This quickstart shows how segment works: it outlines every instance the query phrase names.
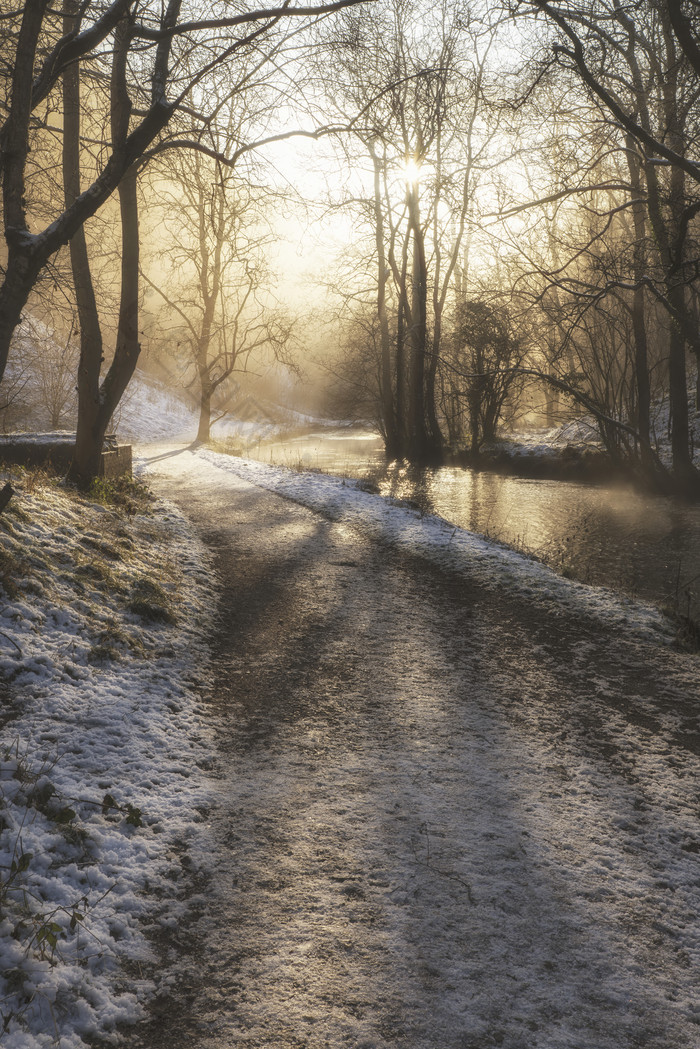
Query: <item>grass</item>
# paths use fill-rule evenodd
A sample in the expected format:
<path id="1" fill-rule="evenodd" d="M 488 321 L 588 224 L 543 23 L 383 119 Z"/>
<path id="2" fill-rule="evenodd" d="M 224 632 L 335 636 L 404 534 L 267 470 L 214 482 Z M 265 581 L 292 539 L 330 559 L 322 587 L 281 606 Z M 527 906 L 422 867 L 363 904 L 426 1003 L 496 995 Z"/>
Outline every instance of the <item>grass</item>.
<path id="1" fill-rule="evenodd" d="M 18 593 L 18 589 L 19 579 L 24 573 L 22 562 L 18 558 L 12 551 L 0 546 L 0 586 L 10 599 L 15 599 Z"/>
<path id="2" fill-rule="evenodd" d="M 89 956 L 92 945 L 99 943 L 90 929 L 90 915 L 115 886 L 93 890 L 88 886 L 60 904 L 51 903 L 45 898 L 42 883 L 46 876 L 45 858 L 37 856 L 23 846 L 23 828 L 42 820 L 51 827 L 51 837 L 58 839 L 52 864 L 84 865 L 90 862 L 92 827 L 88 828 L 87 819 L 100 830 L 107 824 L 120 824 L 125 830 L 142 825 L 141 810 L 128 803 L 120 805 L 111 794 L 93 798 L 74 799 L 64 796 L 50 778 L 58 762 L 58 756 L 35 755 L 28 752 L 16 736 L 0 755 L 0 833 L 5 837 L 9 862 L 0 869 L 0 920 L 9 923 L 10 933 L 20 952 L 14 967 L 3 972 L 5 995 L 0 1013 L 0 1038 L 31 1006 L 37 993 L 33 977 L 37 963 L 54 964 L 68 954 L 79 962 Z"/>
<path id="3" fill-rule="evenodd" d="M 5 733 L 0 760 L 0 922 L 14 945 L 13 963 L 1 977 L 0 1038 L 37 1008 L 37 992 L 30 979 L 33 968 L 73 959 L 80 963 L 99 947 L 90 928 L 106 890 L 79 886 L 58 904 L 45 898 L 43 883 L 66 866 L 90 867 L 94 849 L 93 834 L 101 834 L 107 824 L 118 825 L 127 835 L 143 824 L 140 809 L 121 800 L 119 782 L 110 787 L 113 796 L 86 789 L 79 799 L 63 796 L 56 785 L 61 779 L 53 770 L 55 759 L 30 751 L 20 738 L 8 739 L 14 717 L 22 715 L 26 698 L 25 680 L 37 666 L 47 673 L 81 681 L 98 694 L 112 664 L 157 656 L 171 641 L 169 625 L 176 622 L 175 610 L 182 572 L 172 557 L 170 527 L 153 510 L 154 499 L 143 484 L 124 481 L 99 483 L 91 499 L 44 471 L 13 471 L 14 500 L 0 516 L 0 604 L 16 603 L 16 616 L 4 620 L 0 638 L 5 683 L 0 686 L 0 712 Z M 29 826 L 42 827 L 49 836 L 48 857 L 30 843 Z M 39 676 L 37 685 L 30 683 L 28 692 L 44 687 Z M 42 1000 L 41 1008 L 50 1012 L 53 1004 Z"/>
<path id="4" fill-rule="evenodd" d="M 156 623 L 175 624 L 177 619 L 172 610 L 169 597 L 160 585 L 151 578 L 145 576 L 136 580 L 132 587 L 131 596 L 127 604 L 129 610 L 147 622 Z"/>
<path id="5" fill-rule="evenodd" d="M 81 639 L 76 660 L 94 666 L 121 659 L 128 654 L 142 658 L 150 646 L 163 642 L 144 637 L 144 628 L 169 626 L 178 622 L 174 609 L 179 569 L 159 555 L 153 563 L 152 554 L 167 539 L 166 528 L 151 514 L 155 498 L 144 483 L 127 478 L 95 481 L 91 498 L 43 470 L 14 469 L 13 474 L 14 495 L 11 516 L 0 514 L 0 588 L 8 599 L 23 602 L 38 598 L 59 609 L 67 604 L 77 610 L 77 630 Z"/>
<path id="6" fill-rule="evenodd" d="M 115 544 L 104 539 L 90 535 L 85 535 L 79 540 L 82 545 L 96 551 L 113 560 L 118 561 L 122 559 L 122 553 Z"/>
<path id="7" fill-rule="evenodd" d="M 112 591 L 116 593 L 124 593 L 128 590 L 115 572 L 112 566 L 108 565 L 105 561 L 98 559 L 78 563 L 75 569 L 75 574 L 83 577 L 97 584 L 102 584 L 104 588 Z"/>
<path id="8" fill-rule="evenodd" d="M 103 505 L 117 508 L 129 516 L 133 516 L 138 513 L 143 514 L 149 512 L 154 500 L 154 496 L 143 481 L 126 476 L 110 479 L 98 478 L 93 481 L 88 493 L 91 500 Z"/>

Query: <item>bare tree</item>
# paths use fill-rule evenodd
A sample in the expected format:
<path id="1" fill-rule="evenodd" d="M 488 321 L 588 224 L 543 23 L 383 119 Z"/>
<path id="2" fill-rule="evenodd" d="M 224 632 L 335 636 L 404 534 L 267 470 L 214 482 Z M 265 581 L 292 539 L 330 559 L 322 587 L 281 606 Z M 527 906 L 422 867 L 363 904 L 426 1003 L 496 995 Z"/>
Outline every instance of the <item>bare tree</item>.
<path id="1" fill-rule="evenodd" d="M 466 234 L 476 220 L 476 187 L 490 163 L 497 119 L 487 106 L 488 56 L 494 37 L 494 28 L 475 19 L 466 4 L 417 7 L 397 0 L 383 6 L 380 17 L 365 18 L 362 12 L 348 14 L 343 20 L 345 31 L 333 48 L 337 72 L 328 91 L 333 106 L 343 115 L 349 107 L 362 114 L 351 126 L 354 145 L 345 139 L 345 148 L 352 163 L 370 162 L 371 182 L 349 202 L 360 214 L 373 236 L 376 303 L 381 353 L 381 389 L 383 423 L 388 454 L 420 458 L 438 451 L 443 443 L 435 383 L 441 359 L 444 317 Z"/>
<path id="2" fill-rule="evenodd" d="M 639 254 L 627 278 L 628 287 L 636 289 L 645 285 L 667 309 L 671 322 L 668 327 L 669 393 L 672 417 L 672 446 L 674 470 L 680 479 L 695 480 L 689 441 L 686 348 L 697 351 L 698 341 L 689 283 L 696 278 L 696 265 L 688 253 L 690 225 L 700 209 L 700 196 L 695 188 L 700 182 L 700 166 L 690 151 L 700 125 L 700 81 L 693 65 L 694 30 L 677 3 L 630 7 L 604 0 L 589 4 L 563 4 L 535 0 L 517 7 L 543 12 L 561 35 L 553 49 L 559 63 L 580 78 L 611 128 L 617 128 L 618 144 L 630 157 L 629 176 L 632 190 L 642 193 L 649 227 L 652 232 L 660 275 L 657 280 L 648 271 L 642 274 L 644 258 Z M 636 333 L 639 372 L 641 376 L 644 352 L 638 300 Z M 642 239 L 641 210 L 636 204 L 636 235 Z M 643 430 L 645 390 L 638 391 Z"/>
<path id="3" fill-rule="evenodd" d="M 122 302 L 116 355 L 95 400 L 95 363 L 98 376 L 102 353 L 98 339 L 91 343 L 90 363 L 83 357 L 84 403 L 93 402 L 76 447 L 75 477 L 84 481 L 95 471 L 95 455 L 109 418 L 133 370 L 138 355 L 137 270 L 133 265 L 137 247 L 136 167 L 176 115 L 188 114 L 188 145 L 200 147 L 202 131 L 214 117 L 197 109 L 197 88 L 215 68 L 234 62 L 241 53 L 256 52 L 264 64 L 292 22 L 307 24 L 318 17 L 362 0 L 346 0 L 306 7 L 281 6 L 204 17 L 196 3 L 189 10 L 183 0 L 170 0 L 161 7 L 136 0 L 94 0 L 58 12 L 44 0 L 27 0 L 22 11 L 3 25 L 12 29 L 4 37 L 3 57 L 11 74 L 6 117 L 0 131 L 0 155 L 7 259 L 0 294 L 0 381 L 5 371 L 11 337 L 38 277 L 58 248 L 70 241 L 89 217 L 95 214 L 119 186 L 124 237 Z M 89 68 L 96 81 L 104 77 L 103 52 L 113 53 L 109 107 L 111 132 L 84 189 L 79 175 L 66 183 L 69 200 L 38 233 L 31 229 L 26 195 L 30 132 L 40 118 L 40 108 L 50 102 L 63 75 L 73 68 Z M 80 160 L 85 153 L 79 140 Z"/>
<path id="4" fill-rule="evenodd" d="M 456 351 L 455 358 L 458 363 L 455 370 L 461 382 L 457 388 L 457 398 L 465 400 L 468 412 L 472 455 L 478 454 L 483 444 L 493 441 L 506 401 L 522 383 L 522 365 L 526 351 L 512 328 L 507 310 L 501 305 L 480 300 L 468 300 L 459 304 L 456 313 L 453 334 Z"/>
<path id="5" fill-rule="evenodd" d="M 263 354 L 278 360 L 285 359 L 293 325 L 270 301 L 266 250 L 275 237 L 264 212 L 270 210 L 270 192 L 255 187 L 250 177 L 229 170 L 202 154 L 184 152 L 172 155 L 171 162 L 157 173 L 165 181 L 155 213 L 162 217 L 157 276 L 145 278 L 167 306 L 172 320 L 180 329 L 180 340 L 199 389 L 199 422 L 197 440 L 209 441 L 213 398 L 227 389 L 227 381 L 234 372 L 245 370 L 252 359 L 262 360 Z"/>

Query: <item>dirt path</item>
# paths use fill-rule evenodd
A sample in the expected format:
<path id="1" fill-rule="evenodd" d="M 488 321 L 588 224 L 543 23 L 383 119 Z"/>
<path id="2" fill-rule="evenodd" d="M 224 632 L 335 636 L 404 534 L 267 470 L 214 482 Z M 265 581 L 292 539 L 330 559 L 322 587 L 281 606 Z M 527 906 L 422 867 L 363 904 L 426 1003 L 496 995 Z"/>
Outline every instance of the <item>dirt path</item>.
<path id="1" fill-rule="evenodd" d="M 521 601 L 487 594 L 208 465 L 187 451 L 151 463 L 151 481 L 187 514 L 214 554 L 221 594 L 212 715 L 220 736 L 215 876 L 193 905 L 193 920 L 171 947 L 169 972 L 152 1021 L 139 1032 L 143 1047 L 371 1049 L 566 1049 L 690 1049 L 700 1043 L 697 967 L 700 960 L 700 850 L 698 770 L 698 663 L 693 658 L 612 638 Z"/>

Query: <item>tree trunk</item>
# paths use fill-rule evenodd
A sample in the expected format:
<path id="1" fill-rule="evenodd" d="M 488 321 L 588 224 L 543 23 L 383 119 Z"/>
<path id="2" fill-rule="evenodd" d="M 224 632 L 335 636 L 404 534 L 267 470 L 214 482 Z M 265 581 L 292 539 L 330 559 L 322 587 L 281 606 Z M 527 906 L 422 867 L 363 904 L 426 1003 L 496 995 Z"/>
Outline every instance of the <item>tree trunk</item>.
<path id="1" fill-rule="evenodd" d="M 380 396 L 382 419 L 385 435 L 385 450 L 388 457 L 392 458 L 399 454 L 399 444 L 397 422 L 395 414 L 392 383 L 391 348 L 386 302 L 386 289 L 388 273 L 384 239 L 384 218 L 382 209 L 381 186 L 381 176 L 382 166 L 380 158 L 376 156 L 373 145 L 369 144 L 374 170 L 374 193 L 375 239 L 377 254 L 377 313 L 380 330 Z"/>
<path id="2" fill-rule="evenodd" d="M 407 296 L 408 245 L 405 239 L 402 250 L 402 263 L 398 281 L 398 304 L 395 364 L 396 386 L 396 417 L 398 452 L 399 458 L 406 458 L 409 451 L 409 435 L 407 383 L 406 340 L 407 327 L 409 323 L 409 304 Z"/>
<path id="3" fill-rule="evenodd" d="M 636 428 L 639 434 L 640 452 L 642 467 L 649 472 L 654 471 L 654 458 L 651 451 L 650 422 L 651 395 L 648 362 L 648 349 L 645 310 L 645 296 L 642 282 L 647 270 L 646 235 L 646 208 L 644 203 L 640 173 L 640 162 L 635 151 L 635 144 L 631 136 L 626 136 L 626 155 L 630 176 L 631 194 L 634 201 L 632 209 L 635 234 L 633 261 L 635 288 L 633 296 L 632 316 L 635 345 Z"/>
<path id="4" fill-rule="evenodd" d="M 474 375 L 471 381 L 468 396 L 470 423 L 471 449 L 472 456 L 478 454 L 482 443 L 481 422 L 481 409 L 483 376 L 483 355 L 481 347 L 477 340 L 471 365 Z"/>
<path id="5" fill-rule="evenodd" d="M 32 252 L 22 244 L 15 246 L 8 236 L 8 259 L 4 280 L 0 289 L 0 382 L 5 372 L 13 335 L 15 330 L 22 319 L 22 313 L 30 293 L 35 284 L 42 264 L 38 264 Z"/>
<path id="6" fill-rule="evenodd" d="M 673 471 L 683 482 L 694 473 L 690 456 L 686 367 L 685 358 L 686 340 L 685 333 L 688 323 L 687 307 L 683 286 L 674 272 L 676 262 L 671 245 L 672 233 L 663 219 L 657 175 L 653 165 L 650 160 L 646 165 L 647 203 L 651 225 L 666 275 L 667 298 L 671 313 L 669 329 L 669 397 L 672 428 L 671 438 Z M 683 172 L 678 168 L 681 186 L 674 170 L 671 175 L 673 186 L 672 218 L 682 218 L 679 214 L 683 209 Z M 677 224 L 672 235 L 677 236 L 678 228 Z"/>
<path id="7" fill-rule="evenodd" d="M 694 472 L 690 455 L 686 355 L 686 342 L 680 323 L 672 322 L 669 334 L 669 395 L 672 426 L 671 437 L 672 460 L 674 473 L 682 480 L 689 479 Z M 668 299 L 680 317 L 686 309 L 684 289 L 680 284 L 670 288 Z"/>
<path id="8" fill-rule="evenodd" d="M 78 426 L 74 459 L 78 451 L 81 460 L 87 460 L 99 415 L 99 378 L 102 359 L 102 337 L 84 230 L 82 225 L 70 240 L 69 248 L 80 330 L 80 357 L 77 380 L 78 396 Z M 80 66 L 75 63 L 68 67 L 62 78 L 64 119 L 64 131 L 62 160 L 65 203 L 68 209 L 81 193 L 80 163 Z M 76 0 L 64 0 L 64 33 L 70 33 L 77 10 Z M 99 470 L 99 453 L 92 476 Z M 71 465 L 69 477 L 74 473 Z"/>
<path id="9" fill-rule="evenodd" d="M 411 353 L 409 369 L 408 422 L 409 455 L 417 459 L 424 458 L 429 446 L 425 414 L 425 364 L 427 345 L 427 274 L 423 232 L 420 224 L 419 205 L 417 197 L 417 186 L 410 186 L 408 197 L 410 227 L 413 239 L 412 293 L 410 323 Z"/>
<path id="10" fill-rule="evenodd" d="M 681 166 L 671 166 L 669 191 L 670 229 L 667 233 L 666 245 L 666 276 L 669 302 L 674 315 L 669 332 L 669 395 L 672 424 L 671 444 L 674 474 L 684 483 L 690 481 L 694 474 L 689 439 L 688 399 L 686 365 L 686 345 L 689 331 L 693 326 L 683 284 L 683 265 L 686 259 L 685 230 L 687 218 L 685 192 L 686 176 Z M 663 81 L 664 108 L 667 142 L 681 156 L 685 150 L 685 119 L 681 112 L 679 81 L 679 66 L 676 60 L 676 50 L 667 10 L 661 5 L 660 16 L 667 51 L 668 71 Z M 657 177 L 654 169 L 653 178 Z"/>
<path id="11" fill-rule="evenodd" d="M 199 442 L 206 443 L 210 440 L 211 424 L 211 412 L 212 390 L 211 386 L 206 379 L 201 379 L 198 432 L 196 439 Z"/>
<path id="12" fill-rule="evenodd" d="M 200 387 L 199 410 L 199 421 L 196 441 L 206 443 L 210 440 L 211 428 L 211 412 L 212 398 L 216 385 L 212 380 L 212 366 L 209 360 L 209 351 L 211 340 L 211 325 L 213 314 L 213 300 L 211 297 L 206 307 L 211 307 L 212 312 L 207 308 L 203 322 L 203 329 L 198 340 L 196 350 L 196 364 Z"/>
<path id="13" fill-rule="evenodd" d="M 116 349 L 109 369 L 100 387 L 100 372 L 102 360 L 101 341 L 98 347 L 96 338 L 85 344 L 85 362 L 82 357 L 83 345 L 81 341 L 81 371 L 76 442 L 68 479 L 82 487 L 87 487 L 99 473 L 104 438 L 113 414 L 134 372 L 140 351 L 138 332 L 139 310 L 139 236 L 136 168 L 131 166 L 118 184 L 121 225 L 121 294 Z M 127 22 L 122 20 L 115 33 L 115 46 L 111 86 L 112 98 L 112 136 L 114 152 L 117 156 L 124 148 L 127 136 L 131 109 L 126 88 L 126 61 L 128 46 Z M 89 263 L 86 252 L 84 261 L 89 275 Z"/>
<path id="14" fill-rule="evenodd" d="M 8 256 L 3 285 L 0 291 L 0 382 L 4 375 L 13 333 L 21 318 L 22 311 L 43 263 L 36 259 L 36 245 L 27 227 L 25 197 L 25 170 L 29 147 L 28 129 L 31 110 L 32 86 L 36 49 L 48 0 L 26 0 L 17 42 L 16 59 L 12 74 L 10 111 L 1 132 L 3 213 Z"/>
<path id="15" fill-rule="evenodd" d="M 429 359 L 426 373 L 425 394 L 425 403 L 429 435 L 430 450 L 437 453 L 442 447 L 443 439 L 437 415 L 436 392 L 436 378 L 439 359 L 441 332 L 441 318 L 436 315 L 432 341 L 432 349 Z"/>

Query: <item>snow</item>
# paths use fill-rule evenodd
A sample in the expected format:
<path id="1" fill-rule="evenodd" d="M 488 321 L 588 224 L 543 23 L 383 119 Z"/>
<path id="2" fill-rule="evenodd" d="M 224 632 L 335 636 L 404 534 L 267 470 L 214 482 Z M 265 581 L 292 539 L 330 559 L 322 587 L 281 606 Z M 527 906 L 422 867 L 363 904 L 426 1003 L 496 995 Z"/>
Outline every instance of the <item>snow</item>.
<path id="1" fill-rule="evenodd" d="M 145 441 L 172 440 L 194 440 L 198 427 L 198 412 L 192 404 L 183 398 L 182 391 L 177 391 L 143 372 L 137 370 L 115 416 L 114 427 L 121 440 Z M 261 401 L 250 396 L 240 395 L 231 412 L 219 418 L 215 410 L 212 414 L 211 436 L 213 440 L 238 441 L 246 446 L 277 438 L 291 430 L 323 425 L 328 427 L 348 425 L 341 423 L 323 423 L 295 411 Z"/>
<path id="2" fill-rule="evenodd" d="M 30 433 L 10 434 L 0 434 L 0 452 L 4 446 L 10 445 L 20 442 L 26 445 L 31 445 L 62 444 L 74 442 L 75 438 L 75 432 L 67 431 L 49 431 L 40 433 L 34 432 Z"/>
<path id="3" fill-rule="evenodd" d="M 152 441 L 162 439 L 193 439 L 197 431 L 197 415 L 193 408 L 172 390 L 159 381 L 136 372 L 120 404 L 113 422 L 114 428 L 121 440 L 131 440 Z"/>
<path id="4" fill-rule="evenodd" d="M 698 912 L 697 717 L 691 699 L 700 693 L 697 660 L 645 641 L 646 617 L 630 605 L 628 628 L 588 631 L 586 619 L 617 614 L 612 595 L 599 607 L 590 589 L 557 583 L 536 564 L 544 585 L 509 619 L 509 601 L 488 601 L 477 587 L 452 600 L 444 579 L 393 553 L 408 549 L 465 572 L 473 556 L 487 586 L 520 578 L 502 549 L 479 568 L 479 548 L 467 545 L 454 562 L 443 562 L 445 526 L 330 478 L 306 476 L 190 450 L 151 462 L 169 486 L 214 493 L 219 541 L 227 528 L 240 573 L 259 564 L 280 566 L 272 591 L 232 616 L 232 672 L 240 655 L 254 679 L 234 680 L 224 697 L 232 712 L 215 826 L 218 870 L 197 931 L 206 948 L 195 983 L 198 1047 L 216 1049 L 222 1045 L 454 1049 L 635 1049 L 695 1049 L 698 1043 L 697 965 L 700 961 Z M 568 640 L 555 629 L 562 618 L 570 625 Z M 192 975 L 184 963 L 179 975 L 190 990 Z M 305 511 L 310 503 L 327 518 Z"/>
<path id="5" fill-rule="evenodd" d="M 583 416 L 552 427 L 539 427 L 504 433 L 485 450 L 493 452 L 503 452 L 515 459 L 521 458 L 551 460 L 560 458 L 567 450 L 602 452 L 604 448 L 599 429 L 592 416 Z M 670 468 L 672 461 L 670 434 L 670 407 L 668 398 L 653 402 L 651 413 L 651 435 L 652 445 L 663 464 Z M 689 427 L 694 461 L 700 467 L 700 411 L 695 410 L 694 397 L 689 397 Z"/>
<path id="6" fill-rule="evenodd" d="M 206 770 L 213 749 L 197 695 L 208 665 L 204 639 L 212 600 L 205 583 L 205 555 L 178 512 L 161 504 L 131 520 L 111 508 L 70 495 L 55 484 L 34 484 L 30 476 L 11 478 L 16 494 L 0 520 L 0 574 L 7 593 L 0 612 L 0 672 L 8 685 L 0 744 L 0 1006 L 7 1027 L 0 1039 L 8 1049 L 81 1049 L 93 1035 L 113 1036 L 117 1024 L 136 1021 L 151 988 L 145 981 L 125 980 L 122 968 L 153 958 L 147 935 L 177 917 L 181 853 L 186 849 L 196 870 L 206 852 L 201 813 L 210 802 Z M 147 621 L 129 610 L 129 600 L 146 579 L 155 579 L 177 607 L 177 625 Z"/>
<path id="7" fill-rule="evenodd" d="M 609 628 L 633 631 L 654 641 L 673 637 L 673 627 L 657 608 L 625 597 L 615 592 L 564 579 L 545 565 L 511 549 L 453 525 L 439 517 L 424 514 L 403 502 L 362 491 L 362 482 L 311 473 L 301 473 L 247 459 L 224 455 L 204 448 L 196 453 L 219 471 L 229 472 L 353 527 L 388 545 L 418 555 L 454 575 L 467 574 L 487 588 L 520 593 L 555 608 L 563 607 L 577 614 L 592 617 Z M 212 472 L 211 483 L 221 483 Z"/>
<path id="8" fill-rule="evenodd" d="M 0 1039 L 8 1049 L 83 1049 L 96 1037 L 118 1043 L 120 1026 L 137 1023 L 149 999 L 173 977 L 167 970 L 158 986 L 152 976 L 153 938 L 185 915 L 183 856 L 193 876 L 208 869 L 213 834 L 207 814 L 218 801 L 210 773 L 216 749 L 203 701 L 208 682 L 208 637 L 213 603 L 207 554 L 180 513 L 164 502 L 133 515 L 69 493 L 59 485 L 17 472 L 10 477 L 17 493 L 0 519 L 0 672 L 6 684 L 0 734 L 0 1006 L 7 1027 Z M 548 744 L 533 735 L 500 752 L 493 747 L 507 728 L 482 700 L 474 717 L 423 723 L 408 756 L 390 739 L 363 757 L 335 752 L 308 800 L 309 816 L 302 822 L 289 803 L 303 750 L 323 750 L 323 727 L 307 721 L 271 780 L 243 764 L 238 771 L 241 813 L 252 804 L 314 839 L 329 833 L 328 793 L 351 774 L 377 781 L 375 792 L 355 801 L 370 826 L 399 805 L 426 834 L 395 845 L 424 859 L 425 877 L 407 866 L 371 881 L 366 891 L 396 902 L 429 890 L 445 910 L 437 931 L 448 946 L 463 919 L 493 967 L 510 951 L 519 971 L 531 973 L 528 951 L 536 957 L 542 984 L 522 999 L 526 1017 L 544 997 L 545 973 L 557 937 L 587 938 L 591 908 L 599 907 L 617 930 L 601 961 L 601 932 L 591 934 L 580 956 L 608 989 L 610 1009 L 621 1009 L 640 983 L 619 929 L 621 900 L 634 906 L 663 889 L 671 939 L 689 960 L 687 980 L 667 988 L 687 1017 L 697 1011 L 690 982 L 700 957 L 697 927 L 696 817 L 650 732 L 647 752 L 634 755 L 635 775 L 644 777 L 648 815 L 640 838 L 632 789 L 611 806 L 604 777 L 559 741 Z M 488 590 L 519 593 L 555 619 L 562 609 L 644 642 L 667 642 L 671 629 L 657 609 L 561 578 L 537 562 L 394 500 L 363 491 L 361 483 L 291 471 L 194 447 L 167 460 L 168 470 L 193 473 L 222 492 L 264 489 L 340 523 L 342 533 L 418 556 L 459 578 L 469 576 Z M 424 963 L 441 973 L 445 1015 L 477 1044 L 510 978 L 500 977 L 492 993 L 474 971 L 475 998 L 469 1017 L 452 989 L 469 977 L 436 941 Z M 151 440 L 191 432 L 193 414 L 149 388 L 135 393 L 118 431 Z M 578 1043 L 562 1018 L 584 974 L 576 971 L 559 989 L 558 1012 L 562 1038 L 545 1043 L 553 1048 L 608 1045 L 605 1034 Z M 128 606 L 151 582 L 161 587 L 177 622 L 146 621 Z M 263 981 L 289 980 L 310 948 L 289 938 Z M 465 834 L 447 842 L 438 835 L 485 798 L 492 801 L 480 812 L 478 846 Z M 397 968 L 384 979 L 403 978 L 400 946 L 406 911 L 391 911 L 398 925 L 382 934 Z M 513 812 L 542 851 L 528 866 L 512 859 L 518 844 Z M 419 714 L 421 671 L 416 663 L 400 709 L 406 723 Z M 535 870 L 542 915 L 532 901 L 524 913 L 515 886 Z M 469 868 L 469 892 L 454 912 L 449 873 Z M 660 861 L 672 835 L 691 844 L 656 867 L 642 864 L 645 848 Z M 576 917 L 560 918 L 556 906 L 572 892 L 581 905 Z M 358 1023 L 348 1044 L 383 1044 Z M 150 449 L 141 453 L 142 471 L 164 468 Z M 493 687 L 504 695 L 517 686 L 504 671 Z M 566 770 L 566 790 L 555 792 L 552 767 Z M 442 767 L 447 738 L 456 755 L 450 770 Z M 628 849 L 636 849 L 632 873 L 621 873 Z M 359 868 L 374 861 L 357 840 Z M 659 990 L 648 984 L 650 1012 Z M 338 834 L 358 832 L 341 819 Z M 485 909 L 475 917 L 469 894 Z M 334 904 L 321 894 L 321 915 Z M 501 878 L 493 877 L 495 862 L 504 864 Z M 437 682 L 450 668 L 435 668 Z M 591 684 L 602 696 L 608 684 Z"/>
<path id="9" fill-rule="evenodd" d="M 492 450 L 503 451 L 515 457 L 524 456 L 548 459 L 559 457 L 564 450 L 572 446 L 581 449 L 601 449 L 600 437 L 594 422 L 583 417 L 557 426 L 530 429 L 504 434 L 491 446 Z"/>

